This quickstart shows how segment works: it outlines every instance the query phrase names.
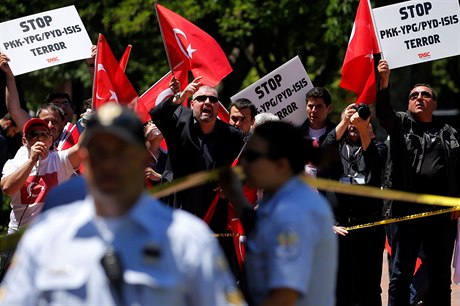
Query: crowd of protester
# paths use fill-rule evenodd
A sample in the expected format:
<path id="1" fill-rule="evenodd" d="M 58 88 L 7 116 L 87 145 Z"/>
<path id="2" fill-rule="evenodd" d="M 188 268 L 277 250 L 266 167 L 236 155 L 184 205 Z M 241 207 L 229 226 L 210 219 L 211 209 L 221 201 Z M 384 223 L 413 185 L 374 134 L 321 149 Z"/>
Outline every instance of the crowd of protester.
<path id="1" fill-rule="evenodd" d="M 83 118 L 75 118 L 73 101 L 67 93 L 51 93 L 32 118 L 20 105 L 17 88 L 6 55 L 0 53 L 0 68 L 6 76 L 6 104 L 9 114 L 1 120 L 2 193 L 12 198 L 8 235 L 29 226 L 18 247 L 2 254 L 1 274 L 0 305 L 50 304 L 185 305 L 382 305 L 381 292 L 382 262 L 386 235 L 391 246 L 389 305 L 450 305 L 452 260 L 458 216 L 446 214 L 350 231 L 347 227 L 383 220 L 383 200 L 313 189 L 302 181 L 302 176 L 313 176 L 349 184 L 458 197 L 460 193 L 460 158 L 459 135 L 455 129 L 437 120 L 432 114 L 438 104 L 435 91 L 428 84 L 417 84 L 410 89 L 407 112 L 395 112 L 390 105 L 389 67 L 383 59 L 379 64 L 380 81 L 374 117 L 367 106 L 353 104 L 346 107 L 337 126 L 329 118 L 332 108 L 332 96 L 325 87 L 315 87 L 306 94 L 306 121 L 298 128 L 269 113 L 257 113 L 257 107 L 248 99 L 233 100 L 229 107 L 229 124 L 218 118 L 219 98 L 217 89 L 202 83 L 198 76 L 181 91 L 179 82 L 173 77 L 170 87 L 174 94 L 150 110 L 151 121 L 143 125 L 132 110 L 110 102 L 95 111 L 87 103 Z M 148 188 L 182 179 L 196 172 L 224 169 L 217 180 L 176 192 L 160 201 L 147 194 Z M 428 288 L 418 300 L 411 299 L 411 284 L 419 251 L 423 250 Z M 392 202 L 391 218 L 438 209 L 402 202 Z M 371 119 L 378 120 L 390 137 L 386 144 L 375 139 Z M 11 155 L 7 138 L 22 133 L 22 146 Z M 243 182 L 232 168 L 240 165 L 245 177 Z"/>

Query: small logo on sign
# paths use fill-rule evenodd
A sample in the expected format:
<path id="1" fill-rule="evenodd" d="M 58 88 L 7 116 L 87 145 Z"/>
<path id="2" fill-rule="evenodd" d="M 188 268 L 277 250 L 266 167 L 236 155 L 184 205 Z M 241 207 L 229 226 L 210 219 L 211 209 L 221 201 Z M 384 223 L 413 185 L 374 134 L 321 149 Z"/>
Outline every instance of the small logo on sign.
<path id="1" fill-rule="evenodd" d="M 59 57 L 54 57 L 46 59 L 47 62 L 50 63 L 58 63 L 59 61 Z"/>
<path id="2" fill-rule="evenodd" d="M 418 55 L 419 59 L 426 59 L 431 57 L 430 52 L 425 52 L 423 53 L 419 53 Z"/>

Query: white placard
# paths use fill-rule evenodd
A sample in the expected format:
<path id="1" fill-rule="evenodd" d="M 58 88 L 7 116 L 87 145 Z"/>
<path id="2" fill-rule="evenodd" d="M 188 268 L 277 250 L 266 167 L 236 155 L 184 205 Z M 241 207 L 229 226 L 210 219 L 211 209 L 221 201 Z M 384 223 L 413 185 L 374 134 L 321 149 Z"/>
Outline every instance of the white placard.
<path id="1" fill-rule="evenodd" d="M 85 59 L 91 57 L 91 49 L 92 43 L 77 11 L 74 5 L 62 8 L 56 9 L 0 23 L 0 51 L 6 54 L 10 59 L 10 66 L 14 75 L 18 75 L 33 71 L 77 60 Z"/>
<path id="2" fill-rule="evenodd" d="M 230 98 L 233 101 L 240 98 L 247 98 L 256 105 L 258 113 L 264 112 L 268 112 L 276 115 L 283 120 L 299 126 L 306 120 L 306 95 L 309 90 L 313 88 L 311 81 L 299 57 L 297 56 L 292 59 Z"/>
<path id="3" fill-rule="evenodd" d="M 373 9 L 373 13 L 376 25 L 376 30 L 384 57 L 388 63 L 390 68 L 396 68 L 438 59 L 458 55 L 460 54 L 460 8 L 458 0 L 432 0 L 430 1 L 419 0 L 415 1 L 406 1 L 401 3 Z"/>

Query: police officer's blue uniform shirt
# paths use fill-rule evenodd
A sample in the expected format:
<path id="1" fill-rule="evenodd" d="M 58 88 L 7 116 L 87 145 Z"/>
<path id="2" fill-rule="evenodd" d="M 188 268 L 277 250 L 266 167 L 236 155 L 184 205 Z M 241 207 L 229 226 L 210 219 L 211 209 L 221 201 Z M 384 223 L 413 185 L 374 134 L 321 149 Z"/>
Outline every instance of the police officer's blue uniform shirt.
<path id="1" fill-rule="evenodd" d="M 142 195 L 138 202 L 128 215 L 118 220 L 112 240 L 100 230 L 94 208 L 93 199 L 88 196 L 85 200 L 53 209 L 40 216 L 37 221 L 29 227 L 21 241 L 10 269 L 0 289 L 0 305 L 117 305 L 240 305 L 244 303 L 235 285 L 219 246 L 216 240 L 204 222 L 185 212 L 168 208 L 156 200 L 146 195 Z M 122 295 L 118 297 L 114 294 L 100 261 L 109 247 L 113 247 L 119 256 L 123 269 Z"/>
<path id="2" fill-rule="evenodd" d="M 332 230 L 333 220 L 333 215 L 328 203 L 315 191 L 311 189 L 298 178 L 293 178 L 287 183 L 271 198 L 261 203 L 258 208 L 255 227 L 248 237 L 246 257 L 247 279 L 249 295 L 254 304 L 258 305 L 267 298 L 270 290 L 278 288 L 288 288 L 298 291 L 301 297 L 296 305 L 327 306 L 335 306 L 335 285 L 337 262 L 337 240 Z"/>

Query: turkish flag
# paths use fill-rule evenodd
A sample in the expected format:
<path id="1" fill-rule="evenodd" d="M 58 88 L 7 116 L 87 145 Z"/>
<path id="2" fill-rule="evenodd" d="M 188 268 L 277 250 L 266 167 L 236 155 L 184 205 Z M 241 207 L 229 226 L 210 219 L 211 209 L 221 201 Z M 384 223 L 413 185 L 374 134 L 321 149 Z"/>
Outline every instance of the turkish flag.
<path id="1" fill-rule="evenodd" d="M 102 34 L 99 34 L 97 46 L 97 50 L 93 89 L 93 105 L 95 109 L 104 104 L 110 101 L 122 104 L 129 104 L 136 100 L 138 96 L 137 93 L 131 84 L 115 58 L 105 38 Z"/>
<path id="2" fill-rule="evenodd" d="M 202 83 L 211 86 L 215 86 L 226 76 L 233 71 L 225 54 L 217 42 L 208 34 L 181 16 L 169 10 L 157 3 L 155 3 L 156 12 L 171 70 L 176 71 L 175 67 L 179 65 L 183 62 L 186 70 L 191 70 L 194 77 L 203 76 Z"/>
<path id="3" fill-rule="evenodd" d="M 65 125 L 62 133 L 59 139 L 58 145 L 56 149 L 60 151 L 66 150 L 77 144 L 80 136 L 80 134 L 76 125 L 69 122 Z"/>
<path id="4" fill-rule="evenodd" d="M 58 181 L 57 172 L 47 173 L 43 175 L 32 175 L 28 177 L 20 189 L 21 204 L 28 205 L 36 203 L 42 203 L 45 199 L 48 192 L 51 188 L 58 185 Z"/>
<path id="5" fill-rule="evenodd" d="M 139 102 L 138 98 L 136 96 L 136 99 L 131 103 L 127 106 L 130 108 L 137 114 L 143 124 L 144 124 L 151 120 L 151 118 L 149 112 L 146 108 L 144 104 Z"/>
<path id="6" fill-rule="evenodd" d="M 342 77 L 340 83 L 341 87 L 352 91 L 357 95 L 357 99 L 356 103 L 362 103 L 371 104 L 375 102 L 376 98 L 376 81 L 374 67 L 374 54 L 380 53 L 380 51 L 371 15 L 370 6 L 368 0 L 361 0 L 359 4 L 348 46 L 342 68 Z"/>
<path id="7" fill-rule="evenodd" d="M 139 103 L 143 104 L 147 110 L 150 110 L 164 100 L 170 97 L 175 93 L 169 88 L 169 86 L 172 76 L 171 70 L 139 97 Z M 181 91 L 185 89 L 188 84 L 188 72 L 183 70 L 176 70 L 174 74 L 176 78 L 180 83 Z M 186 101 L 183 102 L 186 103 Z"/>
<path id="8" fill-rule="evenodd" d="M 93 106 L 96 110 L 102 105 L 108 102 L 114 102 L 126 105 L 137 113 L 143 123 L 147 122 L 150 118 L 150 117 L 144 105 L 138 105 L 138 95 L 124 72 L 129 55 L 130 49 L 128 45 L 128 49 L 123 56 L 119 64 L 111 50 L 105 38 L 102 34 L 99 34 L 97 49 L 96 62 L 94 75 L 93 92 Z"/>
<path id="9" fill-rule="evenodd" d="M 230 119 L 228 110 L 222 105 L 220 101 L 219 102 L 218 115 L 219 119 L 227 123 L 229 123 L 229 119 Z"/>
<path id="10" fill-rule="evenodd" d="M 132 47 L 132 45 L 128 45 L 124 53 L 119 62 L 119 64 L 120 68 L 124 71 L 126 71 L 127 64 L 129 59 Z"/>

